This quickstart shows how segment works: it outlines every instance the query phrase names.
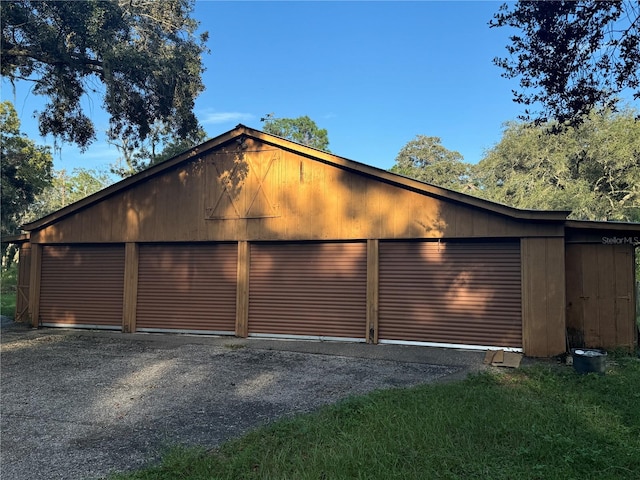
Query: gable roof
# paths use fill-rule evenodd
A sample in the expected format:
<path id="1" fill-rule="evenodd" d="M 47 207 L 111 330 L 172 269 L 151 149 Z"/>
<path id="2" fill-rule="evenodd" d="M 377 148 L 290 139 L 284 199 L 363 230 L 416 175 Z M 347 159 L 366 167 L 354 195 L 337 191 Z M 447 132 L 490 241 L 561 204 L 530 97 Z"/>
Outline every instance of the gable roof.
<path id="1" fill-rule="evenodd" d="M 557 221 L 564 222 L 571 211 L 547 211 L 518 209 L 419 181 L 313 148 L 239 124 L 233 129 L 207 141 L 185 152 L 136 174 L 35 221 L 23 225 L 22 230 L 31 231 L 43 228 L 79 211 L 130 188 L 146 180 L 159 175 L 166 171 L 234 141 L 241 141 L 245 138 L 251 138 L 298 154 L 335 167 L 369 177 L 402 188 L 448 201 L 489 211 L 518 220 L 545 221 Z"/>

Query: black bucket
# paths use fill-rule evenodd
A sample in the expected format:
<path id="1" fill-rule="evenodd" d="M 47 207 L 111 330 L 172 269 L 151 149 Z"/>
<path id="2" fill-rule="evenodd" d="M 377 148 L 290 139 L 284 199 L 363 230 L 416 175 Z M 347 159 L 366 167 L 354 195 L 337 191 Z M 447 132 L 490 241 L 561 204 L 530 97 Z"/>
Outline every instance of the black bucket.
<path id="1" fill-rule="evenodd" d="M 599 349 L 576 348 L 572 349 L 573 366 L 575 371 L 580 374 L 594 373 L 605 374 L 606 368 L 606 362 L 607 352 Z"/>

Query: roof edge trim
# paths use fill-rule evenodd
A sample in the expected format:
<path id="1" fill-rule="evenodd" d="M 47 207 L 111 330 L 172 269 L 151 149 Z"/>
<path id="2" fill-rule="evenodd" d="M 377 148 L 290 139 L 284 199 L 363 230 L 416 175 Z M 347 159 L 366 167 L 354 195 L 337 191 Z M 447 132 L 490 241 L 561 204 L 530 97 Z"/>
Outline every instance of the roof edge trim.
<path id="1" fill-rule="evenodd" d="M 469 206 L 486 210 L 518 220 L 549 221 L 565 222 L 571 211 L 557 211 L 523 210 L 415 180 L 410 178 L 310 147 L 248 127 L 239 123 L 235 128 L 209 140 L 183 153 L 122 180 L 104 189 L 33 222 L 25 224 L 21 228 L 27 231 L 31 231 L 45 227 L 94 204 L 106 198 L 131 187 L 137 183 L 151 178 L 186 161 L 204 154 L 213 149 L 244 135 L 278 147 L 310 157 L 327 164 L 378 179 L 397 186 Z"/>
<path id="2" fill-rule="evenodd" d="M 20 226 L 23 230 L 30 231 L 47 226 L 61 219 L 117 193 L 130 187 L 137 183 L 153 177 L 181 163 L 204 153 L 241 135 L 243 132 L 237 132 L 239 128 L 226 132 L 165 161 L 152 166 L 138 173 L 113 184 L 108 187 L 37 220 Z"/>
<path id="3" fill-rule="evenodd" d="M 20 233 L 22 234 L 5 235 L 0 238 L 0 243 L 15 244 L 20 244 L 29 242 L 30 238 L 30 233 Z"/>
<path id="4" fill-rule="evenodd" d="M 307 155 L 329 164 L 355 172 L 380 179 L 392 184 L 460 203 L 488 210 L 517 219 L 556 221 L 565 221 L 567 216 L 571 214 L 571 210 L 552 211 L 519 209 L 470 195 L 423 182 L 327 152 L 293 142 L 280 137 L 239 125 L 245 129 L 245 134 L 269 144 L 276 145 L 284 149 Z"/>
<path id="5" fill-rule="evenodd" d="M 566 228 L 580 230 L 607 230 L 640 232 L 640 223 L 630 222 L 617 222 L 600 221 L 578 220 L 568 220 L 564 223 Z"/>

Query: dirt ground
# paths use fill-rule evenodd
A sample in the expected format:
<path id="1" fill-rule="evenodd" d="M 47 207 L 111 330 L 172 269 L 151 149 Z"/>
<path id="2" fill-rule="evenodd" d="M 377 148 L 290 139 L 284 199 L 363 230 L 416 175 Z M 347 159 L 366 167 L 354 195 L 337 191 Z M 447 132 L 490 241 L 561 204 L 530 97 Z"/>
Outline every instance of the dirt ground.
<path id="1" fill-rule="evenodd" d="M 0 478 L 17 480 L 102 478 L 110 472 L 131 470 L 157 460 L 167 446 L 179 444 L 211 447 L 283 416 L 310 411 L 343 398 L 379 389 L 410 386 L 422 383 L 465 376 L 469 371 L 482 369 L 483 352 L 459 351 L 410 346 L 350 344 L 337 342 L 305 342 L 176 335 L 131 334 L 59 329 L 34 330 L 15 324 L 2 328 L 0 411 L 1 415 Z"/>

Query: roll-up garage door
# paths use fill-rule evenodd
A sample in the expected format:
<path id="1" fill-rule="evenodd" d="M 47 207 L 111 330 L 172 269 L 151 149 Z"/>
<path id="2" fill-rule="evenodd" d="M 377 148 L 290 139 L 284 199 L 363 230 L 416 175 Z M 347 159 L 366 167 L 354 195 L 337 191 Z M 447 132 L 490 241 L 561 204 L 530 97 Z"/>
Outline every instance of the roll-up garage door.
<path id="1" fill-rule="evenodd" d="M 109 328 L 120 329 L 122 324 L 124 277 L 124 245 L 74 245 L 72 246 L 43 246 L 42 253 L 40 299 L 40 323 L 45 326 L 68 326 Z"/>
<path id="2" fill-rule="evenodd" d="M 364 339 L 366 334 L 366 243 L 274 243 L 274 244 L 251 244 L 251 256 L 249 296 L 249 333 L 283 336 L 301 336 L 317 338 L 335 338 Z"/>
<path id="3" fill-rule="evenodd" d="M 520 348 L 522 344 L 520 247 L 518 242 L 499 243 L 410 242 L 381 242 L 379 249 L 380 260 L 379 311 L 379 339 L 384 340 L 412 341 L 443 344 L 512 347 Z"/>
<path id="4" fill-rule="evenodd" d="M 197 333 L 220 333 L 233 334 L 235 330 L 237 260 L 237 244 L 164 244 L 160 245 L 141 245 L 139 249 L 138 288 L 136 321 L 137 331 L 155 331 L 174 330 Z"/>

